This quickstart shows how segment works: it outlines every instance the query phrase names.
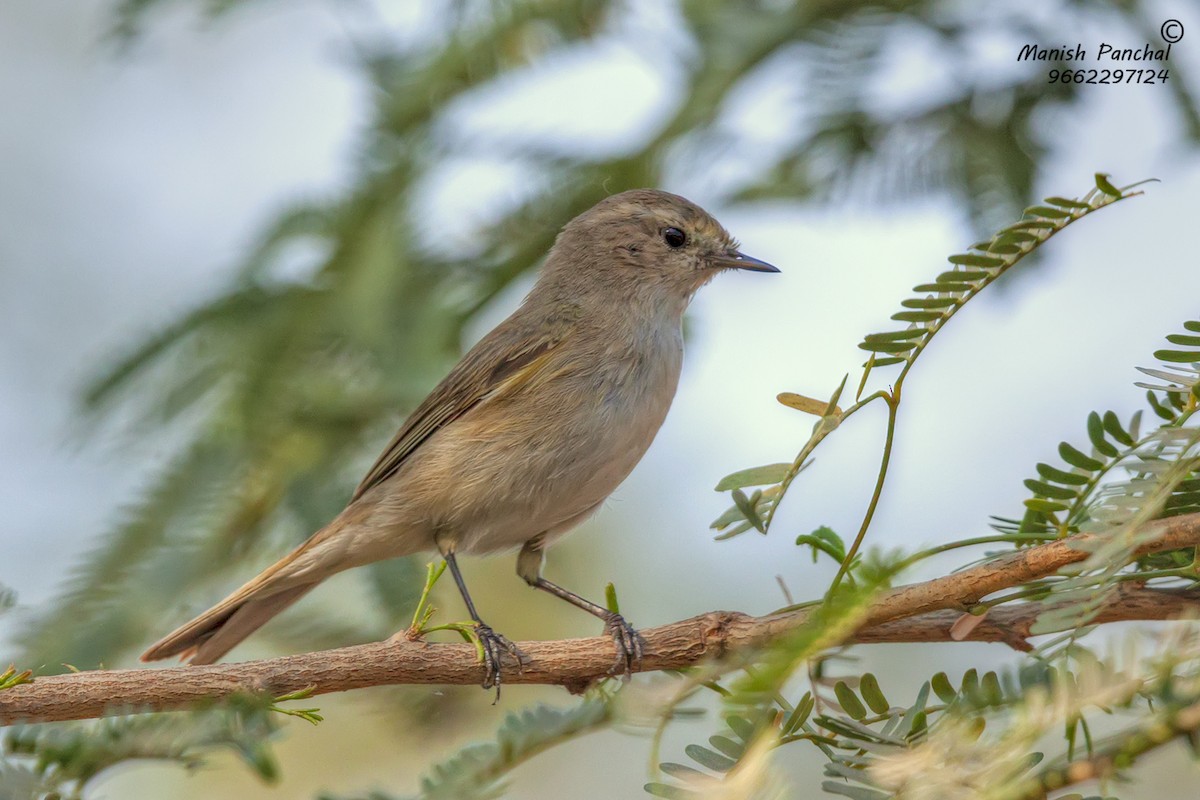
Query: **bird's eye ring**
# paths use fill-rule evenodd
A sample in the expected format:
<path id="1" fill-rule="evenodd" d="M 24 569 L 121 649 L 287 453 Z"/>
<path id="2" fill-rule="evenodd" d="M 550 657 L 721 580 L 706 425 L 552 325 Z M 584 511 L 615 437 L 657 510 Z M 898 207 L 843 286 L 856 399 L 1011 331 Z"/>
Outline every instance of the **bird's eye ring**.
<path id="1" fill-rule="evenodd" d="M 673 248 L 681 248 L 686 242 L 686 235 L 680 229 L 673 227 L 669 227 L 664 230 L 662 235 L 666 243 Z"/>

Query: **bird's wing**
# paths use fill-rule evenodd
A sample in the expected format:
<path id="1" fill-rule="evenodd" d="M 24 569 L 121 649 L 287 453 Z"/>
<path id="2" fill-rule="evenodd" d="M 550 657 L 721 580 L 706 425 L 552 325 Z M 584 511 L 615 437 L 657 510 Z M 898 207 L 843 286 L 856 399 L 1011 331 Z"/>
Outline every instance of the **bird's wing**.
<path id="1" fill-rule="evenodd" d="M 534 336 L 522 336 L 509 325 L 503 324 L 483 338 L 454 368 L 406 420 L 354 492 L 351 503 L 396 472 L 407 458 L 426 440 L 438 430 L 449 424 L 486 399 L 515 390 L 539 373 L 546 363 L 551 352 L 559 346 L 569 334 L 570 325 L 554 325 Z M 510 342 L 514 339 L 525 343 L 513 350 Z"/>

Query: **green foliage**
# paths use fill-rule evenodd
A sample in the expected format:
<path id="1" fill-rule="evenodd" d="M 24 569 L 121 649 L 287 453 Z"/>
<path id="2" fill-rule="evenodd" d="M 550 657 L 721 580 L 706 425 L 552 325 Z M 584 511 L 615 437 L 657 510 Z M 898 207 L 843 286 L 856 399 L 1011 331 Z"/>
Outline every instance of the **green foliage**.
<path id="1" fill-rule="evenodd" d="M 846 561 L 846 547 L 842 538 L 835 532 L 826 526 L 821 526 L 809 534 L 801 534 L 796 539 L 795 544 L 809 546 L 812 550 L 813 563 L 816 563 L 819 554 L 824 553 L 839 563 Z"/>
<path id="2" fill-rule="evenodd" d="M 1088 450 L 1063 441 L 1058 448 L 1062 464 L 1040 463 L 1025 484 L 1032 494 L 1022 520 L 997 519 L 997 536 L 964 539 L 904 558 L 857 557 L 886 477 L 902 383 L 922 351 L 961 306 L 1070 222 L 1131 194 L 1097 174 L 1095 190 L 1076 201 L 1056 197 L 1026 211 L 1025 219 L 950 261 L 955 267 L 914 290 L 933 294 L 904 301 L 896 319 L 909 327 L 866 337 L 860 347 L 870 352 L 853 406 L 838 408 L 845 379 L 827 404 L 791 393 L 779 401 L 818 417 L 814 432 L 782 478 L 777 465 L 734 472 L 717 487 L 734 492 L 734 506 L 714 524 L 725 538 L 753 527 L 765 533 L 795 476 L 811 462 L 812 452 L 844 419 L 876 399 L 889 405 L 888 430 L 876 488 L 857 538 L 849 545 L 828 527 L 797 536 L 796 544 L 841 561 L 839 576 L 798 632 L 775 635 L 755 657 L 725 669 L 743 671 L 724 688 L 708 671 L 703 680 L 741 720 L 757 720 L 748 739 L 722 732 L 683 750 L 697 767 L 668 762 L 661 769 L 671 779 L 646 785 L 651 796 L 694 799 L 737 796 L 752 771 L 758 784 L 769 785 L 769 764 L 757 753 L 804 740 L 827 756 L 825 792 L 861 800 L 880 800 L 918 790 L 924 796 L 1035 797 L 1078 780 L 1065 767 L 1083 749 L 1117 775 L 1141 754 L 1173 738 L 1194 737 L 1200 729 L 1200 651 L 1194 627 L 1177 628 L 1147 656 L 1125 661 L 1099 659 L 1080 643 L 1095 629 L 1089 625 L 1122 581 L 1179 589 L 1198 585 L 1194 549 L 1138 557 L 1151 535 L 1147 522 L 1200 509 L 1200 429 L 1194 425 L 1200 362 L 1200 322 L 1189 321 L 1167 340 L 1174 348 L 1155 352 L 1165 368 L 1141 370 L 1162 383 L 1139 383 L 1159 424 L 1148 428 L 1140 411 L 1124 422 L 1114 411 L 1090 413 L 1086 426 Z M 1033 656 L 1007 671 L 966 671 L 957 687 L 940 671 L 923 684 L 910 705 L 893 705 L 873 674 L 837 674 L 831 648 L 856 628 L 855 617 L 828 616 L 840 596 L 886 585 L 891 574 L 931 554 L 993 542 L 1020 547 L 1078 533 L 1099 534 L 1073 542 L 1087 556 L 1073 567 L 978 604 L 975 615 L 1008 603 L 1036 602 L 1040 612 L 1030 631 L 1033 636 L 1062 632 L 1062 636 L 1042 638 Z M 1126 713 L 1135 723 L 1105 741 L 1096 740 L 1087 718 L 1096 710 Z M 890 389 L 861 397 L 873 369 L 903 364 Z M 1036 749 L 1056 730 L 1065 736 L 1064 755 L 1050 759 Z M 787 697 L 802 664 L 809 673 L 794 701 Z M 771 477 L 779 482 L 739 497 L 742 486 L 762 486 Z"/>
<path id="3" fill-rule="evenodd" d="M 271 711 L 285 715 L 295 717 L 316 725 L 323 721 L 324 717 L 319 713 L 320 709 L 315 707 L 305 708 L 285 708 L 279 705 L 280 703 L 307 698 L 313 695 L 315 687 L 309 687 L 300 690 L 276 697 L 269 707 Z"/>
<path id="4" fill-rule="evenodd" d="M 881 589 L 885 588 L 894 570 L 894 564 L 872 561 L 857 570 L 857 580 L 850 586 L 843 586 L 832 592 L 818 605 L 813 607 L 804 624 L 793 630 L 782 630 L 765 650 L 753 658 L 753 666 L 731 684 L 725 703 L 736 708 L 751 708 L 760 706 L 766 698 L 774 698 L 792 678 L 796 671 L 818 656 L 847 640 L 863 623 L 871 601 Z"/>
<path id="5" fill-rule="evenodd" d="M 1024 481 L 1034 496 L 1025 501 L 1026 512 L 1020 521 L 998 517 L 994 528 L 1003 533 L 1063 536 L 1080 532 L 1107 533 L 1102 546 L 1080 544 L 1090 552 L 1088 559 L 1065 576 L 1037 582 L 1043 597 L 1060 601 L 1053 609 L 1043 614 L 1033 628 L 1035 633 L 1067 631 L 1068 635 L 1047 646 L 1068 646 L 1076 639 L 1072 632 L 1084 628 L 1120 582 L 1134 580 L 1174 581 L 1186 585 L 1196 582 L 1195 547 L 1138 558 L 1133 555 L 1143 539 L 1134 531 L 1146 521 L 1200 511 L 1200 431 L 1194 425 L 1196 368 L 1140 369 L 1166 383 L 1136 385 L 1147 389 L 1146 399 L 1160 423 L 1143 434 L 1143 412 L 1135 412 L 1124 425 L 1114 411 L 1091 412 L 1085 421 L 1090 453 L 1064 441 L 1057 446 L 1063 465 L 1037 464 L 1038 478 Z M 1173 356 L 1182 364 L 1187 359 L 1200 360 L 1200 351 L 1195 348 L 1156 352 L 1154 357 Z M 1174 334 L 1167 337 L 1172 344 L 1189 346 L 1188 336 Z M 1183 328 L 1200 327 L 1191 320 Z"/>
<path id="6" fill-rule="evenodd" d="M 234 697 L 220 705 L 194 712 L 162 714 L 134 714 L 85 722 L 19 726 L 8 729 L 0 749 L 0 796 L 15 798 L 82 798 L 88 783 L 107 768 L 130 761 L 150 759 L 174 762 L 192 771 L 203 766 L 207 757 L 217 751 L 233 751 L 262 781 L 273 782 L 279 777 L 279 768 L 270 748 L 278 729 L 272 717 L 274 703 L 265 697 Z"/>
<path id="7" fill-rule="evenodd" d="M 1077 732 L 1084 732 L 1084 748 L 1089 758 L 1112 750 L 1137 756 L 1175 736 L 1168 727 L 1190 713 L 1193 724 L 1200 693 L 1197 629 L 1190 627 L 1161 638 L 1139 640 L 1137 658 L 1100 659 L 1080 650 L 1074 666 L 1032 661 L 1015 668 L 978 674 L 973 668 L 964 674 L 957 687 L 941 672 L 921 686 L 910 704 L 896 705 L 887 699 L 872 673 L 856 677 L 857 689 L 846 679 L 818 680 L 818 686 L 832 686 L 834 698 L 823 700 L 825 711 L 813 714 L 818 697 L 809 689 L 792 708 L 782 697 L 740 715 L 726 714 L 727 729 L 709 738 L 707 745 L 691 744 L 683 751 L 697 766 L 666 762 L 660 768 L 672 781 L 647 784 L 646 791 L 656 797 L 695 799 L 735 794 L 706 794 L 746 767 L 741 761 L 760 742 L 767 741 L 772 749 L 803 740 L 827 755 L 825 792 L 853 798 L 888 798 L 918 786 L 934 793 L 930 795 L 997 799 L 1035 797 L 1039 787 L 1062 786 L 1061 766 L 1076 757 Z M 1134 719 L 1134 723 L 1106 740 L 1093 740 L 1086 719 L 1097 712 Z M 1057 759 L 1034 750 L 1055 727 L 1067 730 L 1067 750 Z M 942 795 L 930 787 L 946 786 Z"/>
<path id="8" fill-rule="evenodd" d="M 928 796 L 960 796 L 993 800 L 1044 797 L 1045 793 L 1077 780 L 1068 775 L 1064 766 L 1077 757 L 1076 734 L 1082 730 L 1087 758 L 1110 758 L 1118 771 L 1126 768 L 1138 756 L 1178 735 L 1179 717 L 1195 713 L 1198 698 L 1196 629 L 1190 627 L 1158 640 L 1139 641 L 1136 659 L 1083 657 L 1073 669 L 1034 661 L 1017 669 L 979 675 L 967 671 L 957 690 L 942 672 L 921 688 L 914 706 L 891 709 L 867 720 L 870 724 L 850 724 L 842 717 L 815 720 L 834 735 L 834 748 L 842 754 L 827 763 L 825 792 L 848 797 L 908 797 L 910 792 L 926 792 Z M 1118 732 L 1103 740 L 1093 740 L 1085 718 L 1098 712 L 1135 722 L 1117 724 Z M 1068 747 L 1061 756 L 1048 757 L 1033 747 L 1045 745 L 1046 734 L 1061 726 L 1067 731 Z M 927 705 L 931 686 L 941 705 Z"/>
<path id="9" fill-rule="evenodd" d="M 951 270 L 940 273 L 932 282 L 920 284 L 912 290 L 921 295 L 901 301 L 902 310 L 891 316 L 894 321 L 909 323 L 904 329 L 868 334 L 857 347 L 873 354 L 871 366 L 878 367 L 900 364 L 911 365 L 938 331 L 959 309 L 1051 237 L 1072 223 L 1115 201 L 1128 196 L 1128 190 L 1113 189 L 1104 174 L 1096 174 L 1096 187 L 1079 201 L 1053 197 L 1046 200 L 1047 205 L 1026 208 L 1021 219 L 1003 229 L 986 241 L 975 244 L 968 252 L 950 256 Z"/>
<path id="10" fill-rule="evenodd" d="M 717 539 L 727 539 L 751 529 L 766 533 L 776 508 L 793 480 L 810 462 L 811 455 L 821 441 L 847 418 L 877 399 L 889 404 L 889 431 L 884 463 L 891 451 L 891 434 L 902 385 L 913 366 L 937 334 L 963 306 L 1067 226 L 1111 204 L 1141 193 L 1130 191 L 1139 184 L 1116 190 L 1104 174 L 1096 173 L 1094 188 L 1078 200 L 1049 197 L 1046 205 L 1027 208 L 1021 219 L 965 252 L 947 258 L 953 269 L 940 273 L 932 282 L 918 285 L 913 292 L 933 294 L 902 300 L 903 310 L 891 316 L 894 321 L 908 323 L 904 329 L 868 334 L 858 346 L 871 353 L 858 384 L 856 402 L 844 411 L 837 406 L 846 385 L 845 378 L 825 405 L 811 437 L 789 467 L 779 464 L 750 468 L 731 474 L 718 483 L 717 491 L 732 490 L 734 505 L 710 525 L 721 533 Z M 1059 508 L 1061 500 L 1078 492 L 1039 481 L 1027 483 L 1033 491 L 1048 493 L 1033 499 L 1030 514 L 1039 514 Z M 1104 438 L 1133 441 L 1111 413 L 1088 429 L 1101 452 L 1117 452 Z M 860 399 L 874 369 L 903 364 L 891 391 L 880 391 Z M 778 399 L 786 405 L 814 414 L 821 403 L 797 394 L 787 393 Z M 748 496 L 741 491 L 742 486 L 773 484 Z M 1022 532 L 1045 529 L 1032 525 L 1018 529 Z M 864 528 L 849 553 L 856 553 Z M 1062 478 L 1060 470 L 1049 474 Z"/>
<path id="11" fill-rule="evenodd" d="M 605 727 L 612 721 L 609 698 L 599 693 L 567 709 L 540 705 L 507 714 L 493 741 L 469 745 L 447 760 L 432 766 L 420 783 L 420 792 L 410 800 L 480 800 L 497 797 L 504 792 L 503 779 L 511 770 L 550 747 Z M 368 800 L 387 800 L 387 795 L 372 793 Z M 325 795 L 322 800 L 336 800 L 331 796 Z"/>
<path id="12" fill-rule="evenodd" d="M 653 782 L 646 784 L 645 789 L 650 795 L 681 800 L 703 796 L 695 789 L 714 785 L 749 753 L 761 736 L 773 724 L 771 719 L 761 715 L 757 717 L 728 713 L 723 717 L 729 728 L 708 738 L 708 747 L 697 744 L 688 745 L 683 752 L 702 769 L 674 762 L 664 762 L 658 767 L 664 774 L 674 779 L 675 783 Z"/>
<path id="13" fill-rule="evenodd" d="M 141 440 L 167 424 L 190 440 L 173 462 L 85 556 L 57 599 L 19 636 L 25 661 L 50 665 L 115 663 L 163 627 L 160 611 L 185 597 L 198 606 L 246 574 L 232 565 L 267 560 L 329 521 L 397 416 L 414 406 L 459 353 L 465 328 L 502 290 L 541 259 L 560 224 L 610 193 L 635 186 L 689 184 L 697 173 L 739 176 L 710 186 L 710 200 L 732 204 L 767 198 L 816 198 L 870 190 L 902 203 L 915 194 L 948 193 L 981 227 L 1024 206 L 1045 151 L 1035 120 L 1074 101 L 1081 86 L 1046 83 L 1035 69 L 996 84 L 969 67 L 973 29 L 935 3 L 756 4 L 752 15 L 736 2 L 681 2 L 679 47 L 656 48 L 663 72 L 676 76 L 668 105 L 639 138 L 605 153 L 529 135 L 447 135 L 462 104 L 493 91 L 517 71 L 601 43 L 647 49 L 638 24 L 627 24 L 630 8 L 602 0 L 465 2 L 417 41 L 395 45 L 378 36 L 356 50 L 375 107 L 361 135 L 357 173 L 343 194 L 289 208 L 268 225 L 227 289 L 138 346 L 96 378 L 88 393 L 89 407 L 102 415 L 123 407 L 141 412 L 134 433 Z M 525 167 L 529 178 L 510 204 L 481 224 L 452 223 L 462 236 L 449 242 L 446 221 L 427 218 L 427 187 L 447 165 L 482 155 Z M 886 75 L 895 32 L 939 40 L 946 68 L 962 78 L 954 92 L 884 112 L 862 90 Z M 309 604 L 311 644 L 383 636 L 412 613 L 420 565 L 398 567 L 410 580 L 376 581 L 364 570 L 361 578 L 383 612 L 375 619 L 346 621 Z M 775 147 L 748 141 L 728 110 L 769 83 L 805 87 L 803 99 L 771 107 L 772 115 L 805 115 Z M 122 39 L 153 38 L 155 13 L 172 6 L 215 16 L 248 5 L 244 0 L 124 0 L 114 8 L 114 28 Z M 1028 39 L 1031 22 L 1016 10 L 996 9 L 989 27 L 997 35 Z M 917 305 L 959 300 L 982 265 L 961 264 L 956 278 Z M 1041 230 L 1035 226 L 1013 230 L 975 258 L 1008 258 Z M 870 341 L 888 359 L 914 351 L 907 333 Z M 771 504 L 775 490 L 770 485 L 736 496 L 744 510 Z M 1187 96 L 1171 94 L 1192 138 L 1200 141 L 1200 127 Z M 1030 222 L 1079 212 L 1072 202 L 1051 198 Z M 303 633 L 284 621 L 264 631 L 293 648 Z M 1109 23 L 1140 32 L 1139 12 L 1122 5 Z M 748 511 L 732 527 L 766 529 L 770 518 Z M 282 269 L 299 251 L 309 260 L 308 275 Z M 1067 33 L 1042 20 L 1036 33 L 1050 42 Z M 950 306 L 907 309 L 916 314 L 943 314 Z M 751 165 L 737 155 L 751 147 L 758 156 Z M 1187 81 L 1177 64 L 1173 86 Z"/>
<path id="14" fill-rule="evenodd" d="M 15 666 L 10 665 L 4 672 L 0 673 L 0 691 L 11 688 L 32 681 L 32 670 L 25 670 L 17 673 Z"/>
<path id="15" fill-rule="evenodd" d="M 195 602 L 327 523 L 398 415 L 414 406 L 459 353 L 466 329 L 499 294 L 539 262 L 561 224 L 612 192 L 643 185 L 695 185 L 695 174 L 738 176 L 711 182 L 709 200 L 730 205 L 774 198 L 828 198 L 866 190 L 901 202 L 932 192 L 967 210 L 977 230 L 993 229 L 1027 204 L 1048 143 L 1036 121 L 1076 101 L 1080 85 L 1046 83 L 1037 69 L 996 82 L 968 62 L 979 32 L 942 3 L 772 3 L 680 2 L 681 42 L 660 50 L 661 68 L 678 76 L 660 117 L 640 138 L 609 154 L 583 150 L 572 143 L 451 134 L 454 113 L 530 64 L 610 40 L 645 49 L 623 6 L 602 0 L 458 3 L 438 31 L 414 44 L 361 47 L 358 66 L 376 104 L 361 137 L 357 173 L 341 195 L 292 207 L 267 227 L 227 288 L 108 367 L 87 387 L 87 408 L 97 417 L 133 410 L 139 439 L 170 430 L 184 441 L 169 465 L 81 560 L 57 599 L 19 635 L 23 663 L 95 665 L 117 661 L 152 637 L 181 596 Z M 1148 732 L 1188 735 L 1179 713 L 1196 700 L 1194 641 L 1179 640 L 1132 667 L 1097 661 L 1078 642 L 1086 627 L 1012 673 L 965 673 L 959 686 L 936 673 L 903 705 L 887 697 L 875 676 L 839 670 L 838 650 L 897 570 L 934 551 L 902 558 L 859 554 L 887 473 L 901 384 L 922 351 L 960 308 L 1068 224 L 1130 194 L 1098 174 L 1095 189 L 1080 199 L 1053 197 L 965 253 L 902 302 L 893 328 L 866 335 L 859 346 L 869 354 L 851 406 L 841 409 L 845 379 L 826 402 L 787 393 L 779 401 L 818 417 L 812 435 L 792 462 L 742 470 L 720 482 L 734 504 L 714 525 L 724 539 L 752 529 L 768 533 L 775 510 L 822 440 L 862 406 L 880 399 L 889 407 L 888 433 L 876 490 L 853 541 L 822 527 L 795 542 L 838 560 L 843 569 L 804 627 L 784 632 L 744 660 L 681 677 L 687 687 L 720 695 L 724 728 L 683 752 L 698 765 L 663 764 L 672 782 L 653 782 L 647 790 L 661 797 L 696 797 L 718 786 L 748 798 L 770 783 L 769 751 L 803 741 L 826 755 L 830 794 L 875 800 L 900 785 L 889 759 L 918 755 L 955 776 L 974 776 L 988 758 L 1000 766 L 988 785 L 1007 791 L 1035 777 L 1050 789 L 1059 765 L 1031 757 L 1034 739 L 1065 730 L 1069 755 L 1081 733 L 1088 753 L 1113 753 L 1129 761 L 1158 742 Z M 992 604 L 1053 596 L 1064 602 L 1047 626 L 1081 623 L 1118 580 L 1190 585 L 1196 573 L 1193 552 L 1134 558 L 1137 523 L 1200 508 L 1193 443 L 1179 437 L 1197 407 L 1199 322 L 1187 322 L 1155 355 L 1165 366 L 1142 371 L 1160 383 L 1142 384 L 1159 428 L 1109 412 L 1089 417 L 1085 450 L 1063 442 L 1059 464 L 1037 464 L 1023 518 L 997 525 L 1009 547 L 1083 530 L 1128 531 L 1111 547 L 1094 551 L 1076 574 L 1037 582 Z M 14 729 L 0 761 L 0 795 L 76 797 L 99 771 L 130 758 L 165 758 L 194 768 L 212 748 L 234 749 L 265 780 L 277 771 L 267 748 L 278 711 L 318 722 L 316 709 L 280 710 L 277 700 L 251 707 Z M 420 797 L 495 797 L 507 772 L 540 751 L 613 722 L 607 697 L 562 710 L 542 706 L 509 715 L 493 742 L 473 746 L 428 772 Z M 313 607 L 302 625 L 277 623 L 266 631 L 292 647 L 380 638 L 410 621 L 421 630 L 428 621 L 419 565 L 409 559 L 356 571 L 378 615 L 351 619 Z M 456 243 L 425 212 L 428 186 L 448 164 L 482 155 L 505 157 L 529 176 L 508 206 Z M 897 30 L 935 40 L 955 90 L 897 108 L 882 108 L 864 88 L 887 76 Z M 793 106 L 769 109 L 799 119 L 782 141 L 745 164 L 746 143 L 730 110 L 764 82 L 806 87 Z M 989 28 L 999 38 L 1063 41 L 1079 28 L 1074 13 L 1054 24 L 999 6 Z M 129 42 L 166 0 L 123 0 L 115 8 L 115 32 Z M 1093 742 L 1085 717 L 1096 709 L 1138 712 L 1134 724 L 1110 742 Z M 1200 118 L 1186 91 L 1185 67 L 1173 63 L 1172 101 L 1192 146 L 1200 139 Z M 1134 3 L 1104 6 L 1106 25 L 1141 39 L 1143 11 Z M 874 369 L 899 366 L 891 390 L 866 391 Z M 189 0 L 212 16 L 246 4 L 244 0 Z M 298 251 L 311 258 L 307 275 L 284 269 Z M 991 537 L 944 544 L 936 552 L 997 541 Z M 1045 697 L 1061 700 L 1062 713 L 1042 714 Z"/>
<path id="16" fill-rule="evenodd" d="M 559 195 L 534 198 L 479 238 L 484 249 L 464 254 L 421 239 L 422 179 L 444 161 L 435 125 L 458 97 L 526 61 L 523 50 L 492 45 L 549 33 L 562 48 L 595 35 L 604 5 L 582 0 L 565 4 L 511 3 L 489 15 L 465 15 L 440 39 L 411 51 L 372 51 L 361 64 L 379 99 L 357 184 L 345 197 L 303 205 L 283 214 L 265 234 L 227 291 L 133 350 L 94 381 L 87 391 L 88 408 L 103 414 L 134 403 L 146 411 L 137 425 L 137 435 L 166 422 L 189 430 L 192 441 L 126 517 L 87 555 L 49 611 L 28 626 L 19 640 L 32 663 L 93 665 L 114 662 L 165 624 L 161 611 L 185 596 L 203 605 L 205 586 L 221 590 L 231 567 L 276 554 L 317 530 L 340 510 L 354 477 L 404 409 L 412 408 L 458 354 L 465 324 L 516 276 L 533 266 L 550 244 L 561 219 L 583 210 L 609 191 L 589 180 L 564 204 Z M 358 574 L 383 613 L 376 620 L 323 619 L 313 610 L 312 630 L 356 626 L 351 641 L 384 637 L 411 614 L 420 585 L 414 581 L 370 580 L 376 569 Z M 276 277 L 278 267 L 298 250 L 317 256 L 311 276 L 284 281 Z M 657 183 L 651 175 L 637 172 L 621 183 Z"/>
<path id="17" fill-rule="evenodd" d="M 739 662 L 740 673 L 726 687 L 713 685 L 705 673 L 684 678 L 693 685 L 718 689 L 724 708 L 723 717 L 730 729 L 709 737 L 708 746 L 694 744 L 687 746 L 683 752 L 707 772 L 673 762 L 662 763 L 659 770 L 674 779 L 674 783 L 651 782 L 644 788 L 652 795 L 671 798 L 696 798 L 737 772 L 743 781 L 749 774 L 763 772 L 762 753 L 783 743 L 806 740 L 823 749 L 833 742 L 828 726 L 821 730 L 821 717 L 809 722 L 818 700 L 811 690 L 793 704 L 784 699 L 784 692 L 799 670 L 804 669 L 849 638 L 863 623 L 871 601 L 888 583 L 897 565 L 893 560 L 869 559 L 855 571 L 855 579 L 831 592 L 822 603 L 813 606 L 802 625 L 775 635 L 760 651 L 751 653 Z M 866 703 L 844 680 L 833 685 L 837 703 L 845 711 L 845 720 L 832 720 L 829 725 L 861 723 L 867 716 L 867 709 L 888 709 L 888 703 L 873 676 L 865 676 L 858 684 Z M 761 775 L 750 775 L 747 783 L 758 784 Z M 680 700 L 689 694 L 682 692 L 676 696 Z"/>
<path id="18" fill-rule="evenodd" d="M 1166 432 L 1178 430 L 1186 426 L 1197 406 L 1200 366 L 1200 338 L 1187 334 L 1171 334 L 1165 338 L 1178 348 L 1156 350 L 1154 357 L 1167 363 L 1158 368 L 1138 368 L 1143 374 L 1159 379 L 1159 383 L 1137 382 L 1137 386 L 1147 389 L 1146 400 L 1150 409 L 1162 422 L 1145 436 L 1141 435 L 1143 411 L 1136 411 L 1124 425 L 1113 411 L 1093 412 L 1087 417 L 1086 430 L 1091 452 L 1085 452 L 1066 440 L 1058 445 L 1061 466 L 1039 463 L 1036 468 L 1039 477 L 1024 481 L 1034 495 L 1025 502 L 1026 512 L 1021 521 L 1000 518 L 995 529 L 1006 532 L 1052 531 L 1061 536 L 1076 532 L 1091 518 L 1091 508 L 1105 492 L 1104 480 L 1117 468 L 1139 458 L 1161 460 L 1163 448 L 1171 446 L 1162 440 Z M 1186 474 L 1174 485 L 1160 516 L 1169 516 L 1200 510 L 1200 486 Z M 1182 325 L 1186 331 L 1200 330 L 1200 322 L 1190 320 Z"/>

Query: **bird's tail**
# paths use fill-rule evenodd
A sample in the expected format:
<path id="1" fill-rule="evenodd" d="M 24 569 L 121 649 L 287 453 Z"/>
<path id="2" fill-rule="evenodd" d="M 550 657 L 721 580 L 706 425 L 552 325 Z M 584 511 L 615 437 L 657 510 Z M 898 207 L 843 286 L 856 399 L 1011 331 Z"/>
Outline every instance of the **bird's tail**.
<path id="1" fill-rule="evenodd" d="M 216 605 L 151 646 L 140 658 L 144 662 L 159 660 L 177 655 L 193 664 L 212 664 L 275 616 L 295 602 L 337 569 L 298 569 L 300 557 L 312 548 L 335 525 L 331 525 L 285 556 Z"/>

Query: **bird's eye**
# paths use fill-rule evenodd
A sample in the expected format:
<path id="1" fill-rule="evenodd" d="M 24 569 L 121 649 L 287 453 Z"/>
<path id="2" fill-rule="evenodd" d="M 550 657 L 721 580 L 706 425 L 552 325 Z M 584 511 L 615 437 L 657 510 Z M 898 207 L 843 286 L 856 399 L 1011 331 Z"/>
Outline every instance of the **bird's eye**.
<path id="1" fill-rule="evenodd" d="M 686 235 L 679 228 L 670 227 L 663 230 L 663 235 L 664 239 L 669 246 L 673 248 L 681 248 L 686 242 Z"/>

